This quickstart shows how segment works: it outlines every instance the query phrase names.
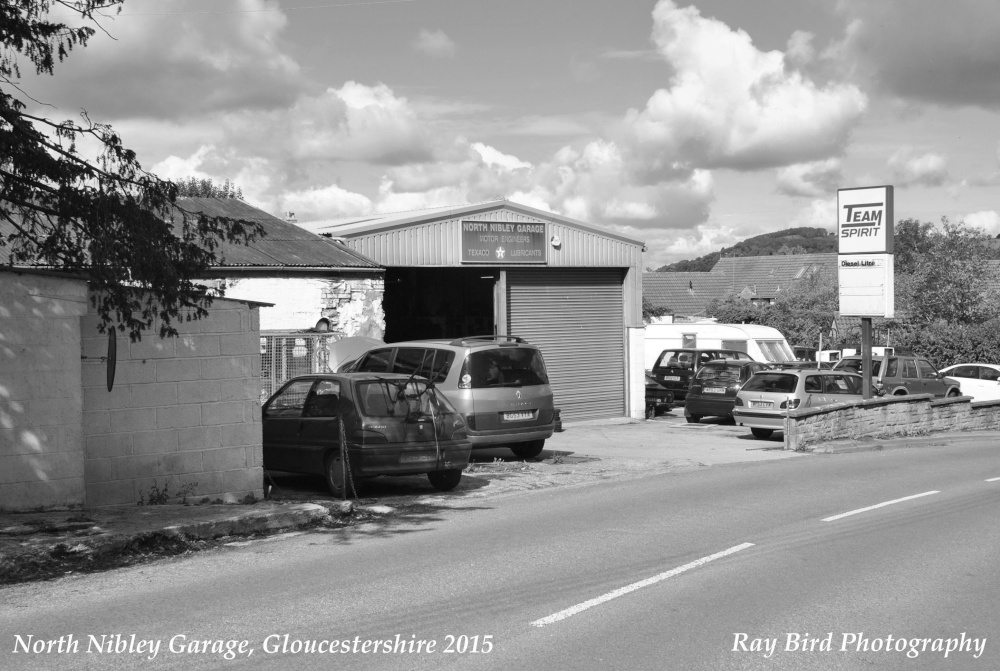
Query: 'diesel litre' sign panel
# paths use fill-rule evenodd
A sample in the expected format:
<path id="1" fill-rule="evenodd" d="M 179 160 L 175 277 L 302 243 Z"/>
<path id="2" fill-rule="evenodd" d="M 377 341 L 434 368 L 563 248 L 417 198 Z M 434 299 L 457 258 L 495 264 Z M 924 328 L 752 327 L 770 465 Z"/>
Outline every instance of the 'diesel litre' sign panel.
<path id="1" fill-rule="evenodd" d="M 839 299 L 839 310 L 841 315 L 846 316 L 890 318 L 894 316 L 894 255 L 888 254 L 842 255 L 838 255 Z"/>
<path id="2" fill-rule="evenodd" d="M 839 254 L 876 254 L 893 253 L 893 186 L 878 186 L 861 188 L 839 189 L 837 197 Z"/>

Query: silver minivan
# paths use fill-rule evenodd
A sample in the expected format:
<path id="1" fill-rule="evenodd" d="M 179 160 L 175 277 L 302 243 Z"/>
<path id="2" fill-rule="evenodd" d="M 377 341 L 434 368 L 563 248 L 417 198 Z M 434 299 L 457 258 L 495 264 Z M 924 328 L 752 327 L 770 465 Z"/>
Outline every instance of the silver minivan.
<path id="1" fill-rule="evenodd" d="M 361 372 L 388 372 L 424 377 L 446 396 L 465 418 L 472 450 L 508 446 L 517 457 L 532 458 L 541 453 L 545 440 L 552 435 L 554 428 L 553 396 L 541 352 L 537 347 L 515 336 L 477 336 L 450 340 L 418 340 L 393 343 L 371 349 L 349 366 L 349 370 Z"/>

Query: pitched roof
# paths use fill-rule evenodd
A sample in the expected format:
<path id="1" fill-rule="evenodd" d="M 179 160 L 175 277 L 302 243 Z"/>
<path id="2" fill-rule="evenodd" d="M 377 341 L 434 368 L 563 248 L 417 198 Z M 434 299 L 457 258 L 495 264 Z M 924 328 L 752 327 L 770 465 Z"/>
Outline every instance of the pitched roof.
<path id="1" fill-rule="evenodd" d="M 203 198 L 178 198 L 178 206 L 188 211 L 203 213 L 210 216 L 221 216 L 249 220 L 260 223 L 266 234 L 248 245 L 221 243 L 216 253 L 221 262 L 218 267 L 302 267 L 352 269 L 375 269 L 380 267 L 376 262 L 347 247 L 332 240 L 307 231 L 237 199 Z"/>
<path id="2" fill-rule="evenodd" d="M 312 233 L 237 199 L 203 198 L 178 198 L 177 205 L 187 211 L 253 221 L 264 227 L 265 235 L 248 245 L 222 242 L 217 248 L 216 255 L 220 262 L 215 268 L 263 267 L 272 268 L 312 268 L 369 271 L 381 268 L 376 262 L 338 242 Z M 0 265 L 10 265 L 10 246 L 2 246 L 0 250 Z M 9 222 L 0 221 L 0 237 L 11 235 L 16 231 Z M 179 222 L 181 215 L 180 211 L 175 211 L 174 220 Z"/>
<path id="3" fill-rule="evenodd" d="M 748 287 L 755 298 L 775 298 L 782 290 L 786 290 L 796 281 L 818 273 L 837 274 L 837 253 L 815 253 L 811 254 L 721 258 L 710 272 L 728 278 L 731 287 L 738 292 Z"/>
<path id="4" fill-rule="evenodd" d="M 711 300 L 723 296 L 730 288 L 728 279 L 724 276 L 707 272 L 650 272 L 642 274 L 643 295 L 653 306 L 670 310 L 676 316 L 704 316 L 706 306 Z"/>

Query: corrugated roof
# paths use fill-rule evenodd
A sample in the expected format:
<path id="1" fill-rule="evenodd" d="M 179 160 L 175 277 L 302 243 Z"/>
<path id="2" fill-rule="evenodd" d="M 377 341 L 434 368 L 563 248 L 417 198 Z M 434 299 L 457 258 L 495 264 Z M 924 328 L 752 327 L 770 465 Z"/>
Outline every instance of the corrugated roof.
<path id="1" fill-rule="evenodd" d="M 352 237 L 394 228 L 402 228 L 412 224 L 444 219 L 453 219 L 457 217 L 472 216 L 478 213 L 502 209 L 511 210 L 544 220 L 553 221 L 589 232 L 636 245 L 644 245 L 643 241 L 626 236 L 606 228 L 507 200 L 503 199 L 463 205 L 438 207 L 390 213 L 372 214 L 359 217 L 332 219 L 296 223 L 302 228 L 313 233 L 338 237 Z"/>
<path id="2" fill-rule="evenodd" d="M 215 253 L 221 261 L 216 268 L 245 267 L 293 268 L 297 267 L 353 270 L 376 269 L 382 267 L 376 262 L 346 246 L 328 238 L 314 234 L 237 199 L 201 198 L 178 198 L 177 205 L 187 211 L 259 222 L 266 234 L 249 245 L 221 243 Z M 6 237 L 13 234 L 15 230 L 9 222 L 0 221 L 0 236 Z M 0 247 L 0 264 L 10 264 L 9 247 Z M 174 219 L 179 222 L 180 212 L 176 212 Z"/>
<path id="3" fill-rule="evenodd" d="M 264 227 L 265 235 L 248 245 L 221 243 L 216 253 L 222 261 L 218 267 L 260 266 L 265 267 L 307 267 L 353 269 L 380 268 L 377 263 L 353 250 L 328 238 L 317 235 L 269 214 L 238 199 L 198 198 L 179 198 L 177 202 L 179 208 L 187 211 L 254 221 Z"/>
<path id="4" fill-rule="evenodd" d="M 669 309 L 675 316 L 705 316 L 705 306 L 711 301 L 724 295 L 730 288 L 727 278 L 710 272 L 651 272 L 642 274 L 643 297 L 656 307 Z"/>
<path id="5" fill-rule="evenodd" d="M 729 257 L 720 259 L 710 273 L 721 275 L 727 278 L 731 287 L 738 293 L 748 287 L 756 298 L 769 299 L 774 298 L 796 281 L 818 273 L 832 274 L 836 277 L 838 253 L 816 253 L 815 254 L 781 255 L 746 257 Z"/>

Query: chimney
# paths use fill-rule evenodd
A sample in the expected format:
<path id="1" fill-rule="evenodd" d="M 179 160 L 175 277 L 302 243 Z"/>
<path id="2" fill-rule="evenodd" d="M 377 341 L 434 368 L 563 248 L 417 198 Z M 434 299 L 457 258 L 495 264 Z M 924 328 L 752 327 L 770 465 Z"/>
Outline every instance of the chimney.
<path id="1" fill-rule="evenodd" d="M 295 217 L 295 213 L 288 211 L 290 212 L 286 212 L 286 216 L 285 219 L 286 223 L 294 224 L 298 222 L 297 221 Z"/>

